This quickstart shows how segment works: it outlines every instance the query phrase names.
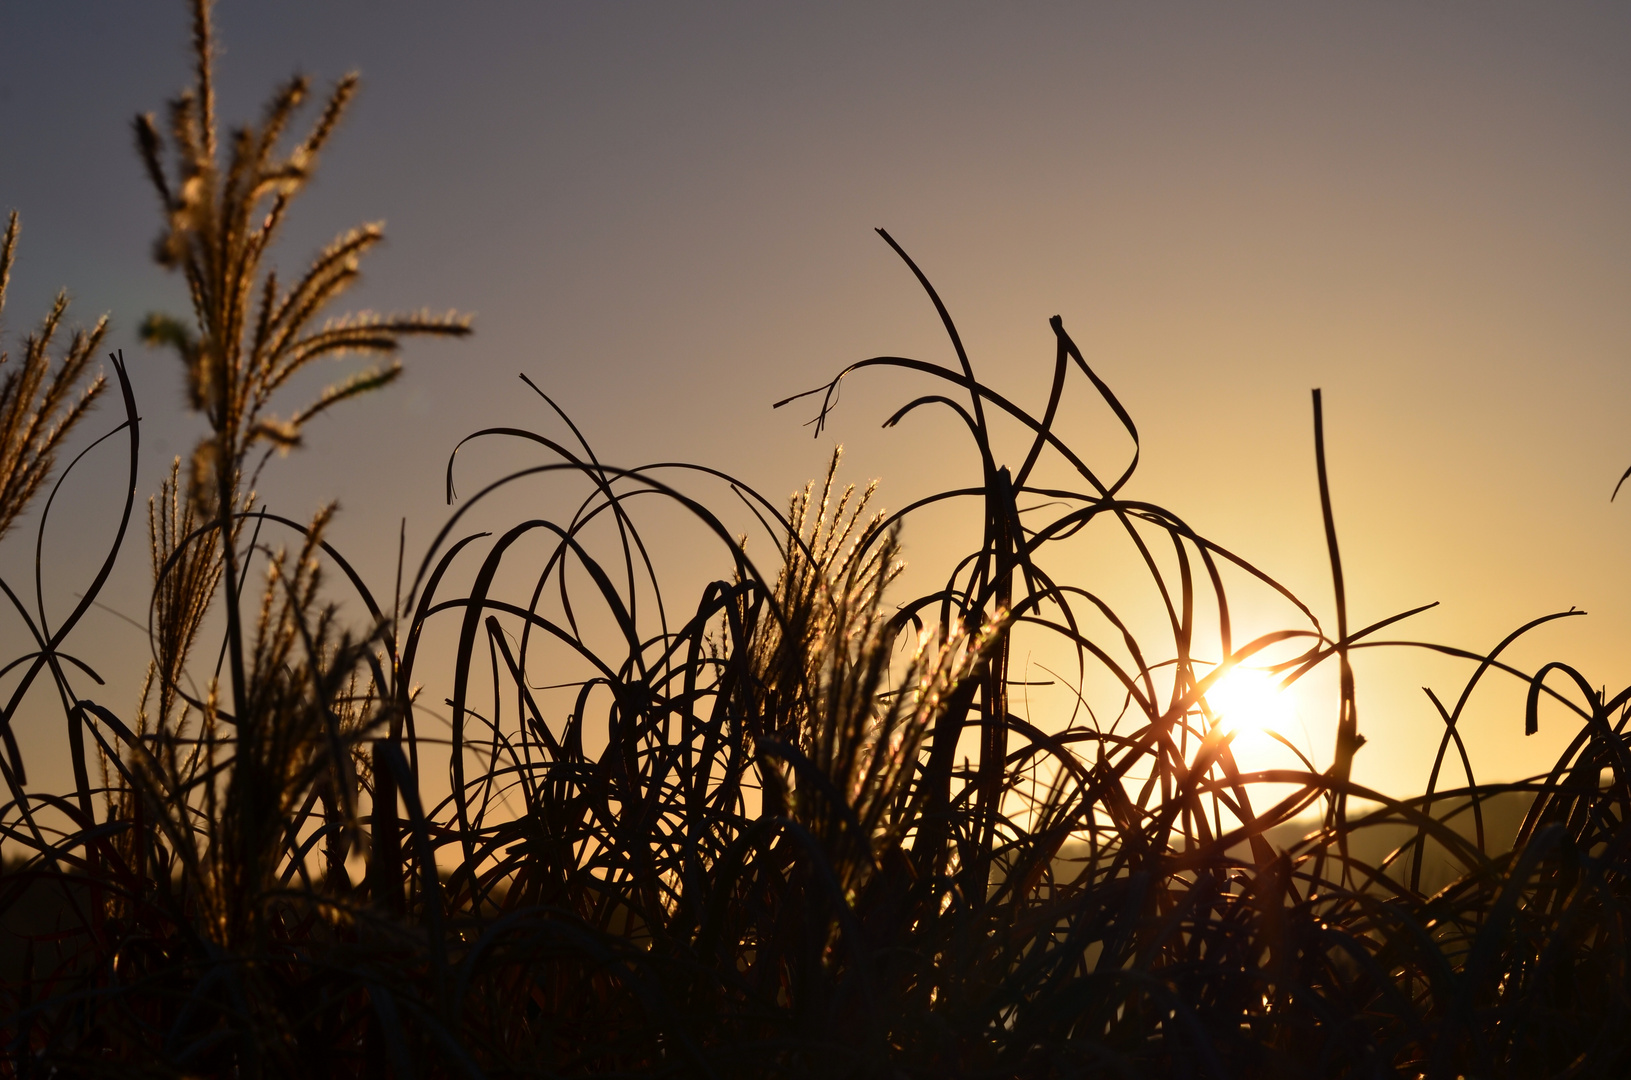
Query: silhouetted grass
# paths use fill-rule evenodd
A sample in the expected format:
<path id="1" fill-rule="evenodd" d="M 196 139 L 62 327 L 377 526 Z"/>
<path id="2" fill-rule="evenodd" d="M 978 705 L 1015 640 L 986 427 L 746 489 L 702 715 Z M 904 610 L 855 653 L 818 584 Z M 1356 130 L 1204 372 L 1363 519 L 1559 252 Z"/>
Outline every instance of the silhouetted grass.
<path id="1" fill-rule="evenodd" d="M 0 915 L 28 941 L 8 958 L 4 1033 L 7 1075 L 1464 1076 L 1619 1076 L 1628 1061 L 1627 690 L 1609 698 L 1561 663 L 1526 674 L 1491 653 L 1378 639 L 1398 618 L 1350 629 L 1316 391 L 1314 450 L 1335 592 L 1334 628 L 1267 575 L 1164 509 L 1124 494 L 1138 462 L 1138 428 L 1056 318 L 1053 378 L 1037 412 L 984 385 L 929 281 L 885 233 L 942 316 L 957 366 L 883 356 L 852 365 L 823 390 L 819 422 L 841 380 L 877 366 L 911 371 L 924 385 L 888 422 L 934 407 L 963 422 L 980 475 L 886 517 L 829 473 L 782 509 L 722 472 L 682 463 L 627 469 L 606 465 L 548 396 L 562 434 L 494 428 L 471 436 L 530 445 L 538 463 L 492 479 L 462 503 L 391 599 L 376 597 L 323 537 L 327 512 L 302 525 L 257 507 L 242 467 L 254 441 L 287 442 L 217 388 L 274 379 L 275 360 L 212 355 L 224 324 L 254 335 L 255 321 L 201 307 L 199 331 L 153 323 L 189 359 L 211 427 L 188 489 L 177 466 L 152 507 L 154 668 L 135 714 L 94 690 L 65 639 L 9 593 L 37 642 L 15 665 L 7 724 L 30 681 L 48 673 L 70 729 L 102 751 L 104 782 L 62 795 L 26 790 L 18 757 L 6 763 Z M 1438 648 L 1472 666 L 1445 724 L 1427 792 L 1403 801 L 1355 784 L 1350 767 L 1363 742 L 1349 653 L 1382 646 Z M 1337 668 L 1332 765 L 1243 771 L 1206 695 L 1232 666 L 1251 660 L 1293 683 L 1323 665 Z M 1456 728 L 1471 694 L 1487 675 L 1527 681 L 1530 731 L 1544 698 L 1579 720 L 1579 733 L 1552 770 L 1524 783 L 1479 783 Z M 898 597 L 898 538 L 928 508 L 967 514 L 982 539 L 930 593 Z M 722 576 L 693 595 L 667 594 L 650 558 L 653 513 L 687 516 L 717 540 Z M 1158 620 L 1113 606 L 1066 544 L 1086 530 L 1110 532 L 1142 564 Z M 1128 459 L 1103 473 L 1075 450 L 1059 418 L 1068 392 L 1097 398 L 1128 436 Z M 579 501 L 496 534 L 466 531 L 467 516 L 539 476 L 579 486 Z M 1016 643 L 1073 658 L 1058 678 L 1078 707 L 1034 715 L 1014 701 Z M 1233 638 L 1226 576 L 1283 598 L 1301 621 L 1244 643 Z M 201 253 L 188 278 L 207 282 L 223 220 L 172 198 L 169 260 Z M 199 7 L 200 88 L 173 125 L 185 141 L 209 112 L 207 11 Z M 772 538 L 773 557 L 758 563 L 727 520 L 745 504 Z M 335 569 L 371 617 L 344 627 L 325 587 Z M 378 324 L 372 333 L 462 332 L 463 322 Z M 133 388 L 116 358 L 132 455 L 139 435 Z M 698 479 L 729 483 L 729 510 L 692 493 Z M 418 682 L 451 686 L 446 712 L 418 699 Z M 276 139 L 241 136 L 250 172 Z M 258 604 L 243 600 L 251 566 L 265 570 Z"/>

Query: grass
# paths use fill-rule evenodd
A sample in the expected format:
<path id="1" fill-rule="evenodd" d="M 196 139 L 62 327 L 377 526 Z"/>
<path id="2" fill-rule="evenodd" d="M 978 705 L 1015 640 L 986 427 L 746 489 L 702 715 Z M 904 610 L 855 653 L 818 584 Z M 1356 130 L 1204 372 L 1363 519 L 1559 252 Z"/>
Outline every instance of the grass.
<path id="1" fill-rule="evenodd" d="M 1364 743 L 1349 657 L 1401 618 L 1350 628 L 1316 391 L 1314 447 L 1335 596 L 1336 625 L 1171 512 L 1126 495 L 1138 462 L 1136 424 L 1055 317 L 1056 353 L 1043 407 L 1033 412 L 983 384 L 930 280 L 885 233 L 944 321 L 956 366 L 883 356 L 852 365 L 819 392 L 818 433 L 840 382 L 880 366 L 913 372 L 924 388 L 888 421 L 939 408 L 961 420 L 982 464 L 978 477 L 886 516 L 830 472 L 783 507 L 734 482 L 731 508 L 691 495 L 694 479 L 731 479 L 701 465 L 623 469 L 604 463 L 551 398 L 551 431 L 478 431 L 532 448 L 537 464 L 493 479 L 462 503 L 392 597 L 374 596 L 323 536 L 329 512 L 296 523 L 256 504 L 254 474 L 317 411 L 388 381 L 394 368 L 368 369 L 278 422 L 267 409 L 292 368 L 327 350 L 391 351 L 405 334 L 467 332 L 465 321 L 417 316 L 308 325 L 354 276 L 369 230 L 341 237 L 288 292 L 259 267 L 271 234 L 351 92 L 346 80 L 295 152 L 275 154 L 305 84 L 291 83 L 216 167 L 208 5 L 196 5 L 196 86 L 171 109 L 178 171 L 165 173 L 156 125 L 142 121 L 138 142 L 167 214 L 160 260 L 183 271 L 196 304 L 192 319 L 150 318 L 148 336 L 179 351 L 211 433 L 150 504 L 153 663 L 138 711 L 115 709 L 68 646 L 77 613 L 53 629 L 6 588 L 36 645 L 10 666 L 0 916 L 20 937 L 4 982 L 5 1075 L 1381 1076 L 1619 1076 L 1629 1066 L 1627 690 L 1609 698 L 1564 664 L 1524 673 L 1500 659 L 1515 635 L 1488 655 L 1418 642 L 1469 662 L 1465 692 L 1439 708 L 1445 729 L 1426 792 L 1400 801 L 1354 783 L 1350 765 Z M 1252 661 L 1289 682 L 1335 667 L 1337 750 L 1331 766 L 1243 770 L 1206 695 L 1230 667 Z M 1456 725 L 1485 678 L 1523 679 L 1531 731 L 1543 705 L 1576 718 L 1579 733 L 1551 771 L 1523 783 L 1478 783 Z M 99 330 L 0 404 L 39 423 L 6 426 L 0 462 L 22 462 L 19 507 L 43 482 L 57 437 L 85 415 L 67 406 Z M 56 694 L 74 753 L 75 791 L 32 791 L 8 724 L 36 681 Z M 722 576 L 692 596 L 665 593 L 641 528 L 661 503 L 717 538 Z M 898 543 L 925 511 L 965 514 L 982 539 L 930 593 L 901 597 Z M 1117 609 L 1063 552 L 1086 531 L 1109 533 L 1143 566 L 1157 616 Z M 1096 397 L 1127 433 L 1129 459 L 1103 474 L 1072 448 L 1059 420 L 1068 393 Z M 579 502 L 495 534 L 467 531 L 467 514 L 546 474 L 578 485 Z M 1016 657 L 1042 648 L 1070 659 L 1059 678 L 1077 705 L 1039 714 L 1015 699 Z M 1281 596 L 1301 620 L 1250 642 L 1233 638 L 1228 580 Z M 124 521 L 135 513 L 136 391 L 115 357 L 132 468 Z M 774 556 L 758 563 L 727 522 L 745 504 L 760 520 Z M 449 670 L 446 738 L 415 685 Z M 342 625 L 331 580 L 371 614 L 361 626 Z"/>

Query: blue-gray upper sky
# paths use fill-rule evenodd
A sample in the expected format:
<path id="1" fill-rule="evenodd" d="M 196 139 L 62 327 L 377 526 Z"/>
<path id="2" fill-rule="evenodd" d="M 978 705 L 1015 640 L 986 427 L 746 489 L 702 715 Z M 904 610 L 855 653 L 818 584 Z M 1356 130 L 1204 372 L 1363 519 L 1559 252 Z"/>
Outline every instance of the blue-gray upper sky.
<path id="1" fill-rule="evenodd" d="M 1137 495 L 1165 504 L 1330 610 L 1313 472 L 1307 391 L 1324 387 L 1338 519 L 1358 622 L 1438 599 L 1415 633 L 1483 649 L 1527 617 L 1577 604 L 1593 613 L 1535 643 L 1526 660 L 1572 659 L 1599 683 L 1631 680 L 1631 507 L 1607 502 L 1631 449 L 1623 404 L 1631 397 L 1631 8 L 1607 4 L 644 4 L 223 2 L 218 10 L 222 120 L 253 119 L 271 86 L 297 69 L 324 81 L 360 69 L 364 89 L 285 233 L 278 260 L 291 268 L 344 226 L 384 218 L 390 243 L 370 260 L 351 307 L 461 309 L 478 318 L 471 342 L 410 345 L 401 385 L 313 425 L 307 449 L 272 465 L 265 496 L 294 517 L 337 497 L 337 540 L 388 593 L 398 517 L 421 547 L 443 516 L 441 467 L 457 438 L 482 424 L 548 424 L 515 375 L 524 370 L 568 409 L 608 460 L 692 459 L 730 470 L 776 498 L 818 472 L 834 438 L 847 444 L 852 475 L 881 476 L 887 505 L 977 474 L 975 458 L 951 427 L 932 420 L 881 433 L 877 425 L 913 388 L 903 380 L 856 380 L 823 439 L 809 439 L 807 407 L 771 412 L 772 400 L 821 383 L 847 361 L 884 353 L 948 359 L 933 309 L 871 228 L 884 225 L 914 254 L 948 302 L 983 373 L 1027 402 L 1044 396 L 1057 313 L 1139 422 L 1145 449 Z M 131 116 L 162 107 L 188 80 L 185 5 L 56 2 L 0 6 L 0 210 L 19 209 L 24 231 L 4 328 L 12 344 L 65 284 L 81 317 L 110 311 L 146 416 L 143 494 L 195 436 L 173 360 L 137 344 L 133 329 L 149 309 L 185 310 L 181 284 L 148 261 L 159 215 L 132 153 Z M 1415 778 L 1437 722 L 1415 688 L 1451 670 L 1378 668 L 1361 687 L 1362 725 L 1373 734 L 1360 775 Z M 1538 759 L 1515 714 L 1491 712 L 1471 737 L 1497 773 L 1526 772 Z M 51 553 L 66 567 L 101 541 L 94 475 L 52 528 Z M 139 619 L 146 550 L 136 535 L 109 601 Z M 908 559 L 936 560 L 935 535 L 907 533 Z M 105 613 L 85 634 L 134 635 Z M 4 552 L 8 575 L 31 553 Z M 0 629 L 9 656 L 21 630 Z"/>

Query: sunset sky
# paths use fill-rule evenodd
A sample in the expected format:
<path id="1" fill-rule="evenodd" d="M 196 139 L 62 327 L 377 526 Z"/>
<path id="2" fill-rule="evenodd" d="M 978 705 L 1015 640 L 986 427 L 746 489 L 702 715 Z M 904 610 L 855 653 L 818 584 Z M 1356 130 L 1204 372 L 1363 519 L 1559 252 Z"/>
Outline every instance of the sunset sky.
<path id="1" fill-rule="evenodd" d="M 1335 511 L 1356 625 L 1439 600 L 1400 633 L 1482 651 L 1528 618 L 1577 606 L 1591 615 L 1543 629 L 1511 656 L 1522 665 L 1565 659 L 1612 693 L 1631 679 L 1631 500 L 1608 502 L 1631 447 L 1631 10 L 1622 5 L 1363 4 L 848 4 L 224 3 L 218 9 L 222 118 L 254 119 L 273 84 L 299 69 L 326 83 L 359 69 L 363 91 L 285 234 L 278 261 L 291 269 L 343 227 L 383 218 L 389 238 L 349 306 L 473 312 L 478 333 L 466 343 L 409 343 L 400 385 L 311 426 L 306 449 L 274 465 L 262 490 L 272 508 L 300 518 L 331 497 L 343 507 L 334 540 L 388 594 L 401 516 L 413 554 L 443 521 L 442 470 L 456 440 L 481 425 L 549 426 L 546 410 L 515 378 L 524 371 L 568 410 L 607 461 L 693 460 L 728 470 L 776 500 L 820 471 L 835 440 L 847 446 L 846 476 L 881 479 L 880 502 L 897 507 L 936 487 L 978 482 L 978 458 L 951 425 L 929 418 L 878 428 L 918 387 L 904 378 L 856 378 L 821 438 L 810 439 L 808 402 L 773 412 L 772 401 L 821 384 L 849 362 L 882 353 L 953 362 L 932 306 L 872 228 L 887 227 L 937 284 L 985 378 L 1038 409 L 1048 390 L 1056 313 L 1140 425 L 1144 461 L 1131 489 L 1283 580 L 1326 618 L 1332 604 L 1313 462 L 1309 389 L 1323 388 Z M 81 318 L 112 312 L 110 347 L 126 350 L 144 417 L 143 496 L 197 436 L 173 358 L 141 347 L 134 330 L 148 310 L 186 311 L 182 283 L 149 261 L 160 217 L 132 150 L 131 117 L 163 106 L 189 79 L 185 5 L 58 2 L 0 6 L 0 211 L 20 210 L 24 229 L 3 328 L 10 349 L 66 284 Z M 1441 727 L 1419 687 L 1454 698 L 1464 665 L 1366 656 L 1360 663 L 1361 780 L 1401 791 L 1420 784 Z M 1494 692 L 1467 719 L 1469 746 L 1491 780 L 1546 766 L 1570 733 L 1554 726 L 1525 741 L 1519 700 Z M 60 613 L 111 527 L 105 484 L 90 476 L 65 490 L 47 544 Z M 106 702 L 132 710 L 144 644 L 137 630 L 100 611 L 78 634 L 121 655 Z M 142 621 L 147 546 L 134 531 L 106 603 Z M 1109 462 L 1125 454 L 1107 415 L 1084 411 L 1081 441 Z M 929 528 L 904 535 L 908 563 L 936 567 L 954 553 Z M 7 581 L 31 576 L 31 529 L 8 536 L 0 560 Z M 1312 696 L 1298 705 L 1315 749 L 1328 745 L 1335 704 Z M 25 726 L 24 753 L 49 759 L 55 735 Z M 0 619 L 6 657 L 29 647 L 20 624 Z"/>

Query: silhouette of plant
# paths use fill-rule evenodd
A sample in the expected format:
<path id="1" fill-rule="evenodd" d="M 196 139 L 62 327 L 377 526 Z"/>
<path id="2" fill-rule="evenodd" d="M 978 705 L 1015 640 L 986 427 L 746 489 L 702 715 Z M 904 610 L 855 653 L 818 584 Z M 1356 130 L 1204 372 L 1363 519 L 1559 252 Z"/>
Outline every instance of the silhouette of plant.
<path id="1" fill-rule="evenodd" d="M 43 895 L 54 901 L 4 985 L 3 1075 L 463 1076 L 1090 1077 L 1618 1077 L 1631 1067 L 1631 688 L 1609 696 L 1567 664 L 1525 673 L 1502 658 L 1515 640 L 1568 611 L 1533 620 L 1485 651 L 1381 637 L 1415 610 L 1350 628 L 1317 390 L 1313 455 L 1333 584 L 1332 628 L 1266 573 L 1133 491 L 1139 428 L 1055 316 L 1052 379 L 1038 409 L 985 385 L 930 280 L 885 232 L 941 318 L 955 363 L 883 356 L 854 363 L 819 390 L 818 434 L 842 380 L 883 367 L 925 383 L 886 423 L 941 408 L 966 429 L 978 476 L 886 515 L 830 469 L 781 508 L 722 471 L 695 465 L 609 466 L 547 394 L 550 429 L 485 428 L 464 440 L 508 439 L 538 459 L 494 478 L 454 511 L 387 612 L 324 537 L 329 509 L 304 526 L 255 506 L 250 456 L 293 445 L 315 412 L 394 375 L 375 367 L 280 421 L 266 411 L 286 377 L 320 351 L 390 351 L 404 333 L 464 333 L 463 322 L 414 318 L 307 327 L 378 235 L 349 233 L 287 293 L 258 269 L 272 232 L 351 93 L 343 82 L 310 135 L 284 158 L 273 151 L 305 86 L 291 83 L 216 172 L 207 5 L 195 3 L 196 86 L 171 109 L 178 176 L 160 170 L 156 128 L 141 124 L 142 151 L 171 218 L 160 255 L 187 275 L 196 321 L 149 320 L 149 336 L 181 351 L 195 404 L 211 421 L 185 484 L 178 460 L 150 506 L 153 662 L 134 725 L 78 692 L 93 673 L 39 617 L 21 686 L 48 665 L 71 725 L 102 748 L 107 819 L 97 821 L 76 765 L 77 798 L 24 791 L 14 745 L 0 836 L 30 862 L 0 879 L 0 918 L 18 922 Z M 1424 793 L 1396 799 L 1354 782 L 1360 736 L 1351 654 L 1364 648 L 1429 649 L 1472 666 L 1456 698 L 1427 694 L 1444 727 Z M 1246 770 L 1208 695 L 1248 660 L 1287 684 L 1334 666 L 1334 757 L 1323 769 L 1286 742 L 1291 768 Z M 1525 731 L 1567 716 L 1579 730 L 1552 769 L 1517 782 L 1480 782 L 1457 725 L 1487 675 L 1526 684 Z M 716 539 L 720 576 L 678 604 L 656 570 L 645 513 L 660 504 Z M 979 541 L 921 596 L 898 597 L 901 542 L 929 508 L 976 525 Z M 467 516 L 546 476 L 576 495 L 499 533 L 464 532 Z M 1062 406 L 1079 392 L 1130 445 L 1107 469 L 1078 450 Z M 1246 589 L 1285 605 L 1291 625 L 1241 643 L 1230 617 Z M 773 554 L 763 565 L 700 489 L 718 483 L 765 528 Z M 1030 653 L 1061 656 L 1053 708 L 1011 692 Z M 1125 546 L 1138 575 L 1084 562 L 1070 542 L 1086 532 Z M 254 558 L 267 574 L 251 633 L 235 622 L 242 570 Z M 324 590 L 336 566 L 368 615 L 352 630 Z M 134 462 L 138 422 L 124 367 L 115 359 Z M 415 690 L 421 681 L 448 688 L 444 713 Z M 229 709 L 215 673 L 234 663 Z M 204 640 L 218 664 L 187 663 Z"/>
<path id="2" fill-rule="evenodd" d="M 193 0 L 194 85 L 170 103 L 169 123 L 173 170 L 163 166 L 164 139 L 150 113 L 135 120 L 138 150 L 168 221 L 154 249 L 159 264 L 184 274 L 193 308 L 192 324 L 166 315 L 149 315 L 141 329 L 145 341 L 174 349 L 185 367 L 189 406 L 205 415 L 211 431 L 196 447 L 191 464 L 191 496 L 204 520 L 223 522 L 253 505 L 252 477 L 245 477 L 246 460 L 255 448 L 287 450 L 299 445 L 304 424 L 340 402 L 387 385 L 400 374 L 400 362 L 372 366 L 326 388 L 313 401 L 282 419 L 268 412 L 274 397 L 295 374 L 320 358 L 348 353 L 390 355 L 411 335 L 463 336 L 470 332 L 470 320 L 458 316 L 353 314 L 314 322 L 358 278 L 360 258 L 383 239 L 383 227 L 372 223 L 344 233 L 323 250 L 291 286 L 283 287 L 275 270 L 261 270 L 294 198 L 304 189 L 358 85 L 355 74 L 338 81 L 309 132 L 284 154 L 278 147 L 309 91 L 307 79 L 297 75 L 271 96 L 260 124 L 235 130 L 223 165 L 216 128 L 211 0 Z M 234 709 L 244 707 L 243 647 L 236 606 L 228 604 L 229 665 Z M 227 595 L 238 596 L 239 561 L 225 529 L 219 534 Z"/>
<path id="3" fill-rule="evenodd" d="M 21 368 L 0 368 L 0 503 L 0 537 L 4 537 L 52 472 L 58 448 L 105 388 L 105 379 L 98 375 L 75 397 L 107 328 L 105 315 L 89 330 L 76 330 L 60 363 L 53 369 L 50 352 L 68 304 L 66 291 L 60 291 L 39 330 L 25 338 Z M 13 210 L 0 243 L 0 314 L 3 314 L 19 229 L 18 214 Z M 9 364 L 9 355 L 0 349 L 0 365 Z"/>

